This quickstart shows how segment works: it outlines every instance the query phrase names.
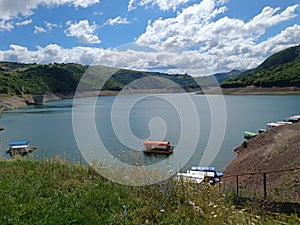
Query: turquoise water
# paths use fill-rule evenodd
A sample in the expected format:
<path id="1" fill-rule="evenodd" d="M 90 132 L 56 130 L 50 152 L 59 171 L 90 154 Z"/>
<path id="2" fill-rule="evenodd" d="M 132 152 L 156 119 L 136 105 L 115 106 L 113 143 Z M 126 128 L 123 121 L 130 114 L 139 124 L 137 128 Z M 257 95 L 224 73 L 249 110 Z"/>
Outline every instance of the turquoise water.
<path id="1" fill-rule="evenodd" d="M 222 104 L 213 106 L 206 96 L 191 94 L 187 95 L 192 102 L 193 107 L 186 103 L 186 99 L 182 98 L 182 94 L 131 95 L 111 96 L 99 97 L 93 108 L 95 112 L 95 126 L 102 144 L 115 157 L 132 164 L 151 164 L 164 159 L 166 156 L 146 156 L 140 151 L 142 147 L 142 141 L 151 138 L 162 138 L 169 141 L 175 145 L 174 158 L 177 151 L 183 153 L 193 148 L 191 143 L 196 141 L 196 146 L 187 166 L 199 164 L 208 144 L 210 136 L 221 139 L 221 146 L 217 150 L 218 154 L 211 164 L 219 169 L 224 169 L 230 160 L 236 156 L 233 151 L 243 140 L 243 134 L 244 130 L 257 132 L 259 128 L 266 128 L 266 123 L 280 120 L 291 115 L 300 114 L 300 96 L 257 96 L 253 95 L 243 96 L 224 96 L 224 104 L 227 110 L 222 109 Z M 63 100 L 46 103 L 42 106 L 30 106 L 16 110 L 4 111 L 0 123 L 6 129 L 0 133 L 1 140 L 0 144 L 2 157 L 7 157 L 5 151 L 10 141 L 30 141 L 31 145 L 38 146 L 39 150 L 33 153 L 35 158 L 59 156 L 70 161 L 84 161 L 74 135 L 72 120 L 73 100 Z M 78 120 L 82 120 L 83 125 L 81 129 L 87 138 L 91 136 L 89 128 L 84 125 L 84 120 L 94 115 L 84 111 Z M 224 123 L 226 127 L 224 137 L 219 134 L 223 131 L 212 130 L 212 123 Z M 97 152 L 97 145 L 91 140 L 85 151 Z M 93 99 L 81 99 L 84 104 L 93 103 Z M 212 110 L 217 110 L 217 113 L 212 113 Z M 218 124 L 213 129 L 219 129 Z M 175 148 L 180 145 L 180 149 Z"/>

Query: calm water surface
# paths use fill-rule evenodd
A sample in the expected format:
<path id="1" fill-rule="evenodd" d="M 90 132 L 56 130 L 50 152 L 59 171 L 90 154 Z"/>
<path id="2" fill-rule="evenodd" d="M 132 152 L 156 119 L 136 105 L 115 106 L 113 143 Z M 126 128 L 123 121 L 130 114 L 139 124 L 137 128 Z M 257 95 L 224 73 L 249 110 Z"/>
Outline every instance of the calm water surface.
<path id="1" fill-rule="evenodd" d="M 138 140 L 144 140 L 149 138 L 163 135 L 166 139 L 175 145 L 179 143 L 182 136 L 193 136 L 189 130 L 181 134 L 181 116 L 176 107 L 183 103 L 180 94 L 157 94 L 155 95 L 128 95 L 99 97 L 95 107 L 95 121 L 97 130 L 103 144 L 113 156 L 130 163 L 137 163 L 150 164 L 162 159 L 158 157 L 146 157 L 139 151 L 142 147 L 142 142 L 129 145 L 121 141 L 119 135 L 128 140 L 133 136 Z M 74 136 L 72 121 L 72 114 L 73 100 L 64 100 L 46 103 L 42 106 L 29 106 L 25 108 L 3 112 L 0 124 L 6 129 L 0 133 L 1 140 L 0 145 L 2 157 L 6 157 L 5 151 L 10 141 L 18 141 L 29 140 L 33 146 L 38 146 L 39 150 L 33 153 L 35 158 L 57 156 L 72 161 L 83 161 Z M 212 165 L 223 170 L 231 159 L 235 157 L 233 150 L 243 141 L 243 132 L 247 130 L 256 132 L 259 128 L 266 128 L 266 122 L 277 121 L 294 114 L 300 114 L 300 96 L 261 96 L 250 95 L 246 96 L 224 96 L 226 108 L 226 127 L 224 139 L 219 152 Z M 198 165 L 208 142 L 211 131 L 212 116 L 207 98 L 203 95 L 197 95 L 189 94 L 195 106 L 198 119 L 193 116 L 188 117 L 185 121 L 193 126 L 200 126 L 200 133 L 195 153 L 187 165 Z M 129 123 L 130 132 L 123 128 L 123 122 Z M 167 102 L 166 97 L 171 97 L 173 102 Z M 185 142 L 185 148 L 190 148 L 189 143 Z M 82 99 L 88 103 L 92 99 Z M 97 151 L 96 147 L 91 151 Z"/>

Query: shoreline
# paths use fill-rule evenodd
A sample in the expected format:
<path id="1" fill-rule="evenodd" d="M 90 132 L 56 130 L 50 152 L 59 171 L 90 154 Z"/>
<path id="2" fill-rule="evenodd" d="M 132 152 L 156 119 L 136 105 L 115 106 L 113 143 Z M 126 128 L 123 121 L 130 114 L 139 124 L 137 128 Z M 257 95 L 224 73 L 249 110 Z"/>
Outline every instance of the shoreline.
<path id="1" fill-rule="evenodd" d="M 78 93 L 68 93 L 64 94 L 52 93 L 46 93 L 44 98 L 44 102 L 48 102 L 61 100 L 66 99 L 73 99 L 76 94 L 76 98 L 80 98 L 91 97 L 98 95 L 99 96 L 111 96 L 121 94 L 160 94 L 183 93 L 183 92 L 177 89 L 123 89 L 125 90 L 117 91 L 89 91 Z M 0 96 L 0 113 L 3 111 L 7 110 L 11 110 L 25 107 L 29 105 L 35 105 L 33 98 L 33 94 L 26 94 L 19 96 L 15 95 L 11 96 Z M 195 92 L 194 89 L 193 92 Z"/>
<path id="2" fill-rule="evenodd" d="M 241 88 L 227 88 L 213 87 L 209 87 L 195 93 L 201 95 L 205 94 L 242 95 L 300 95 L 300 88 L 296 87 L 276 87 L 266 88 L 251 86 Z M 76 93 L 76 97 L 82 98 L 87 97 L 91 97 L 96 95 L 101 96 L 108 96 L 122 94 L 161 94 L 182 93 L 182 90 L 174 89 L 143 89 L 139 90 L 135 89 L 125 89 L 120 91 L 89 91 L 81 93 Z M 11 96 L 0 96 L 0 113 L 5 110 L 11 110 L 28 106 L 29 105 L 34 105 L 33 94 L 25 94 L 20 96 L 15 95 Z M 74 99 L 74 93 L 67 93 L 63 94 L 53 93 L 45 93 L 44 103 L 45 102 L 55 101 L 65 99 Z M 192 93 L 196 90 L 191 90 Z"/>
<path id="3" fill-rule="evenodd" d="M 0 99 L 0 113 L 3 111 L 7 110 L 11 110 L 25 107 L 29 105 L 34 105 L 33 95 L 31 94 L 26 94 L 19 96 L 15 95 L 11 96 L 1 96 Z M 73 95 L 61 95 L 50 93 L 46 93 L 44 98 L 44 102 L 54 101 L 69 98 L 73 98 Z"/>
<path id="4" fill-rule="evenodd" d="M 235 95 L 300 95 L 300 89 L 297 87 L 272 87 L 268 88 L 264 87 L 246 86 L 248 87 L 238 88 L 226 88 L 214 87 L 210 87 L 201 91 L 197 92 L 197 94 L 214 94 Z"/>

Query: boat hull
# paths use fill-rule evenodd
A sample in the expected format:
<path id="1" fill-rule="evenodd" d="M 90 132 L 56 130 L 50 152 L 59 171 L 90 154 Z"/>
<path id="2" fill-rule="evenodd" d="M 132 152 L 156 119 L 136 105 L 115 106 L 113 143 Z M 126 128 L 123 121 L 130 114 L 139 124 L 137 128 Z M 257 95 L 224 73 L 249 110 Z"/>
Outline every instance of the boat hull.
<path id="1" fill-rule="evenodd" d="M 142 151 L 146 154 L 162 154 L 169 155 L 173 153 L 173 150 L 164 150 L 152 149 L 150 150 L 144 150 Z"/>

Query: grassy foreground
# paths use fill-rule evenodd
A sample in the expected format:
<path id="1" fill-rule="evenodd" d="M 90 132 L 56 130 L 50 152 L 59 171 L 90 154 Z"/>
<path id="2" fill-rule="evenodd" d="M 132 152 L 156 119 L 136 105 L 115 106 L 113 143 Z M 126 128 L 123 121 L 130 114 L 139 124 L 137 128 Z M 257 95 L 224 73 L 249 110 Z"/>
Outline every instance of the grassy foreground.
<path id="1" fill-rule="evenodd" d="M 297 224 L 298 220 L 296 217 L 290 217 L 280 216 L 275 218 L 268 215 L 264 212 L 256 212 L 251 210 L 239 209 L 234 206 L 231 199 L 220 193 L 219 188 L 206 185 L 185 184 L 171 180 L 159 184 L 143 187 L 137 187 L 125 186 L 111 182 L 99 176 L 87 167 L 80 165 L 76 165 L 57 160 L 31 160 L 19 159 L 17 160 L 0 160 L 0 224 L 123 224 Z"/>

